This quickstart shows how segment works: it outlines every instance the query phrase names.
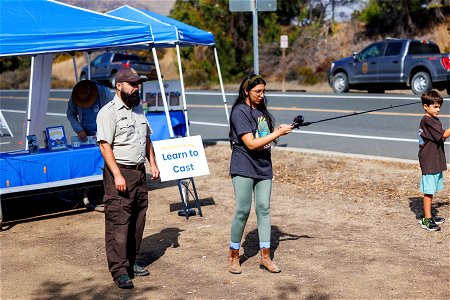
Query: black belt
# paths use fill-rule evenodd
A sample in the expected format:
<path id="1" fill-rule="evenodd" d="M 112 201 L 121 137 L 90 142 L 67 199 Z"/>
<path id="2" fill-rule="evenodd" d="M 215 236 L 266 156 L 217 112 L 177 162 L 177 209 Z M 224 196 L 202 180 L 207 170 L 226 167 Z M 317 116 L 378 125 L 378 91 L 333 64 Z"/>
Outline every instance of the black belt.
<path id="1" fill-rule="evenodd" d="M 144 163 L 139 164 L 135 165 L 126 165 L 117 163 L 118 167 L 120 168 L 136 170 L 141 170 L 145 169 L 145 167 Z"/>

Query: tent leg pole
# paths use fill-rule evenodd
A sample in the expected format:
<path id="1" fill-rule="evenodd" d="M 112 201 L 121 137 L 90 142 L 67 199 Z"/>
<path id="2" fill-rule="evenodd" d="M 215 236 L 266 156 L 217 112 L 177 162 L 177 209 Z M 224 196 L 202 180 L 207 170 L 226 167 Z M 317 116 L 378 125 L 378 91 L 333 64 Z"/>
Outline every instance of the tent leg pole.
<path id="1" fill-rule="evenodd" d="M 31 105 L 33 90 L 33 78 L 34 68 L 35 62 L 34 64 L 35 58 L 37 56 L 32 56 L 31 61 L 30 75 L 30 79 L 28 101 L 27 115 L 26 124 L 26 133 L 24 142 L 25 146 L 25 150 L 28 150 L 28 144 L 26 141 L 26 136 L 30 135 L 31 111 Z"/>
<path id="2" fill-rule="evenodd" d="M 157 72 L 158 80 L 162 98 L 164 106 L 164 109 L 170 137 L 172 139 L 174 138 L 174 134 L 169 112 L 168 107 L 166 96 L 163 84 L 162 79 L 160 68 L 158 60 L 155 45 L 154 47 L 154 43 L 151 48 Z"/>
<path id="3" fill-rule="evenodd" d="M 230 127 L 229 118 L 229 114 L 227 106 L 227 102 L 224 89 L 222 78 L 219 61 L 217 51 L 217 49 L 214 45 L 213 49 L 216 62 L 217 69 L 218 73 L 221 90 L 223 101 L 227 119 L 228 127 Z"/>
<path id="4" fill-rule="evenodd" d="M 78 73 L 76 63 L 75 53 L 74 55 L 73 53 L 72 58 L 73 63 L 75 78 L 76 82 L 78 82 Z"/>
<path id="5" fill-rule="evenodd" d="M 88 70 L 87 79 L 89 79 L 90 81 L 91 77 L 91 68 L 90 70 L 91 62 L 91 58 L 90 54 L 91 54 L 89 51 L 87 54 L 86 52 L 87 62 L 87 72 Z"/>
<path id="6" fill-rule="evenodd" d="M 185 117 L 186 127 L 186 134 L 188 137 L 190 136 L 189 123 L 188 115 L 187 110 L 187 103 L 185 93 L 184 83 L 182 66 L 181 64 L 181 60 L 179 44 L 177 42 L 176 47 L 177 57 L 179 70 L 180 78 L 181 91 L 183 104 L 183 109 Z"/>

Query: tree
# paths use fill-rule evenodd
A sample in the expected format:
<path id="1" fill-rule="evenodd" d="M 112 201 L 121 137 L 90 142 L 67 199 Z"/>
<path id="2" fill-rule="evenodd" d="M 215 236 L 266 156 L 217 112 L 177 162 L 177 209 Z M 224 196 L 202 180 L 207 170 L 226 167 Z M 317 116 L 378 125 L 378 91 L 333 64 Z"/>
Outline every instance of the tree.
<path id="1" fill-rule="evenodd" d="M 427 0 L 406 0 L 396 1 L 370 0 L 368 6 L 361 13 L 360 18 L 366 25 L 366 32 L 370 35 L 392 35 L 402 37 L 412 36 L 418 27 L 423 29 L 429 27 L 437 23 L 445 21 L 442 8 L 445 7 L 445 1 Z"/>
<path id="2" fill-rule="evenodd" d="M 191 25 L 213 33 L 219 54 L 222 74 L 225 81 L 238 81 L 252 71 L 253 67 L 252 22 L 252 14 L 248 12 L 233 13 L 229 11 L 228 0 L 177 0 L 169 16 Z M 211 51 L 202 50 L 199 47 L 182 49 L 183 58 L 187 61 L 186 68 L 186 84 L 202 84 L 210 78 L 212 81 L 216 80 L 215 66 Z M 278 14 L 270 12 L 263 12 L 258 14 L 260 26 L 260 44 L 266 44 L 278 41 L 281 29 L 278 19 Z M 286 8 L 290 15 L 296 14 L 295 5 L 287 5 Z"/>

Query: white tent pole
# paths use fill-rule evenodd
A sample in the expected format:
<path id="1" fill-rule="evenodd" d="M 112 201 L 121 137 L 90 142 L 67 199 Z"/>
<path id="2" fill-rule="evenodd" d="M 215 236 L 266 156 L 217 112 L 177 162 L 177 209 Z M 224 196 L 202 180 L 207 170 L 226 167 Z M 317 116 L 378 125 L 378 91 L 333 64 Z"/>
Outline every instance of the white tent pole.
<path id="1" fill-rule="evenodd" d="M 170 138 L 174 138 L 174 135 L 172 125 L 170 118 L 166 96 L 163 84 L 160 68 L 155 47 L 153 43 L 152 45 L 152 52 L 157 72 L 158 80 L 164 107 L 165 114 L 169 132 L 170 136 Z"/>
<path id="2" fill-rule="evenodd" d="M 34 64 L 35 66 L 34 61 L 36 56 L 32 56 L 31 61 L 29 90 L 28 100 L 27 115 L 26 133 L 25 140 L 26 141 L 26 135 L 27 137 L 30 133 L 31 112 L 32 94 L 33 94 L 32 91 L 34 85 L 33 82 Z M 26 146 L 25 149 L 28 150 L 28 144 L 27 142 L 24 142 Z"/>
<path id="3" fill-rule="evenodd" d="M 179 43 L 176 43 L 176 48 L 178 63 L 180 79 L 181 90 L 183 105 L 183 109 L 185 118 L 186 126 L 186 135 L 190 137 L 189 122 L 187 110 L 187 103 L 185 94 L 184 83 L 182 67 L 181 62 L 180 52 Z"/>
<path id="4" fill-rule="evenodd" d="M 73 53 L 71 54 L 73 63 L 75 78 L 76 82 L 78 82 L 78 75 L 76 63 L 75 53 Z"/>
<path id="5" fill-rule="evenodd" d="M 219 61 L 216 47 L 214 45 L 213 47 L 214 53 L 219 79 L 222 95 L 223 100 L 225 109 L 228 126 L 229 127 L 230 127 L 229 114 L 227 106 L 227 100 L 226 100 L 224 88 L 222 79 Z"/>

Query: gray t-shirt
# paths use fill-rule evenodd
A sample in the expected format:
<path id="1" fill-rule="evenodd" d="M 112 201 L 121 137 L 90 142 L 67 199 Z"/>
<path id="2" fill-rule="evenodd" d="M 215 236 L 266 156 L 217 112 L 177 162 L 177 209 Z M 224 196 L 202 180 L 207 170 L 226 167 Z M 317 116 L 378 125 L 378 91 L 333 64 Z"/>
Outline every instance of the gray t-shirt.
<path id="1" fill-rule="evenodd" d="M 116 162 L 125 165 L 133 165 L 145 162 L 146 154 L 146 139 L 151 133 L 151 129 L 147 119 L 144 114 L 141 104 L 131 109 L 126 107 L 121 99 L 116 95 L 113 100 L 105 105 L 99 112 L 97 116 L 97 141 L 104 141 L 111 145 Z"/>
<path id="2" fill-rule="evenodd" d="M 244 103 L 236 106 L 231 113 L 231 132 L 232 152 L 230 164 L 230 176 L 236 175 L 258 179 L 272 179 L 273 176 L 272 171 L 271 150 L 270 145 L 266 145 L 263 149 L 253 150 L 249 150 L 242 141 L 241 138 L 245 133 L 252 133 L 255 138 L 261 137 L 270 134 L 267 122 L 261 111 L 257 109 L 253 109 L 248 105 Z"/>

